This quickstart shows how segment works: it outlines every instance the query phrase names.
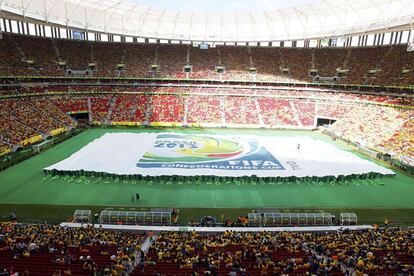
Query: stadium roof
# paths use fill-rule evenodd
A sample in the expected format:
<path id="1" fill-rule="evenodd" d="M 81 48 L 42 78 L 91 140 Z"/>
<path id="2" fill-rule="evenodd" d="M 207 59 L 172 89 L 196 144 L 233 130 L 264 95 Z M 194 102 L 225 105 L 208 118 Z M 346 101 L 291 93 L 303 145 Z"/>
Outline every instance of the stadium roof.
<path id="1" fill-rule="evenodd" d="M 414 0 L 295 0 L 291 1 L 281 0 L 246 0 L 257 4 L 254 6 L 245 4 L 241 1 L 230 0 L 227 4 L 222 4 L 216 0 L 195 1 L 196 5 L 185 5 L 182 0 L 175 1 L 123 0 L 0 0 L 0 6 L 2 10 L 27 17 L 65 26 L 93 31 L 142 37 L 179 40 L 206 41 L 271 41 L 344 36 L 350 34 L 380 30 L 405 25 L 412 25 L 414 18 Z M 295 6 L 288 6 L 281 2 L 290 2 Z"/>

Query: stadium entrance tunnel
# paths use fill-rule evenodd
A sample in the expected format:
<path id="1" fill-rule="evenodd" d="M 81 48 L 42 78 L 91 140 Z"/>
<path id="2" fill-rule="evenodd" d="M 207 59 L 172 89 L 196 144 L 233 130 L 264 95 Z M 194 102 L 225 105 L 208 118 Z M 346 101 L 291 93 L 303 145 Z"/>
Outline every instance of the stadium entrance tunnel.
<path id="1" fill-rule="evenodd" d="M 69 113 L 68 115 L 77 121 L 80 125 L 80 127 L 89 124 L 89 112 L 85 112 L 87 111 L 83 112 Z"/>
<path id="2" fill-rule="evenodd" d="M 322 118 L 317 118 L 317 127 L 327 125 L 331 125 L 336 122 L 336 119 Z"/>

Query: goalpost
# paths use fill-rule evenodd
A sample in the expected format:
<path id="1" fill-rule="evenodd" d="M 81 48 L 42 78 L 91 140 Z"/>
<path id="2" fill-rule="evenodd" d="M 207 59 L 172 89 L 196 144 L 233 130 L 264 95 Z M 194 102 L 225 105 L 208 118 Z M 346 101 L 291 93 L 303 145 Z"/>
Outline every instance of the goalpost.
<path id="1" fill-rule="evenodd" d="M 54 144 L 53 140 L 52 139 L 50 140 L 46 140 L 41 143 L 34 145 L 32 147 L 35 153 L 39 153 L 44 150 L 52 147 Z"/>

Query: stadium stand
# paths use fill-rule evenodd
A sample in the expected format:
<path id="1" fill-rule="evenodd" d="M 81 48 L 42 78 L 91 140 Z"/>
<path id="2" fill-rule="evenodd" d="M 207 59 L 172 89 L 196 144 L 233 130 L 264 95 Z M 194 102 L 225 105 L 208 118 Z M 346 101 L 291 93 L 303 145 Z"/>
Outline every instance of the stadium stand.
<path id="1" fill-rule="evenodd" d="M 394 133 L 392 137 L 391 137 L 386 141 L 380 142 L 379 146 L 384 148 L 390 151 L 394 155 L 401 156 L 406 156 L 414 158 L 414 147 L 413 149 L 414 141 L 414 119 L 412 118 L 405 120 L 400 129 Z"/>
<path id="2" fill-rule="evenodd" d="M 160 72 L 161 76 L 165 77 L 176 78 L 184 78 L 183 65 L 186 64 L 187 56 L 187 52 L 186 47 L 178 46 L 159 45 L 155 47 L 156 52 L 154 58 L 154 64 L 159 65 L 160 67 Z"/>
<path id="3" fill-rule="evenodd" d="M 131 1 L 40 1 L 0 0 L 0 171 L 0 195 L 0 276 L 54 276 L 89 275 L 117 276 L 222 275 L 237 276 L 298 275 L 414 275 L 414 229 L 384 220 L 384 227 L 357 224 L 356 210 L 361 213 L 361 221 L 370 223 L 391 214 L 404 223 L 412 221 L 413 205 L 408 193 L 414 172 L 414 5 L 408 0 L 371 0 L 325 1 L 281 9 L 242 12 L 226 15 L 224 1 L 215 14 L 207 11 L 201 19 L 196 11 L 159 11 L 155 4 L 147 8 Z M 27 217 L 42 211 L 45 217 L 60 220 L 70 206 L 78 206 L 73 217 L 59 225 L 16 223 L 15 210 L 25 213 L 23 221 L 38 221 Z M 268 138 L 240 137 L 258 133 L 260 129 L 288 129 L 280 144 L 271 130 Z M 107 143 L 95 147 L 92 143 L 104 136 L 105 131 L 113 133 Z M 76 135 L 80 138 L 59 146 L 58 151 L 41 152 Z M 319 143 L 305 137 L 307 132 L 312 138 L 326 134 Z M 362 160 L 359 155 L 374 157 L 377 161 Z M 8 223 L 4 214 L 14 208 Z M 127 157 L 130 152 L 128 163 L 112 156 Z M 380 166 L 382 161 L 389 162 L 391 169 Z M 62 166 L 68 155 L 75 158 Z M 253 209 L 245 218 L 238 214 Z M 56 206 L 56 216 L 50 214 L 52 206 Z M 336 145 L 330 138 L 346 142 Z M 143 126 L 133 130 L 124 130 L 132 126 Z M 100 216 L 95 210 L 105 207 Z M 133 144 L 139 155 L 128 147 Z M 235 128 L 229 131 L 212 128 Z"/>
<path id="4" fill-rule="evenodd" d="M 28 273 L 32 275 L 78 275 L 90 275 L 96 273 L 102 275 L 122 275 L 127 272 L 131 275 L 195 275 L 193 273 L 215 275 L 228 275 L 233 272 L 242 275 L 297 274 L 327 274 L 331 275 L 364 274 L 372 275 L 411 274 L 414 269 L 411 238 L 413 234 L 413 229 L 390 228 L 365 230 L 329 232 L 318 233 L 314 232 L 241 232 L 227 231 L 222 233 L 178 232 L 139 233 L 112 231 L 89 227 L 79 229 L 48 225 L 27 225 L 2 222 L 0 226 L 0 269 L 10 272 Z M 147 254 L 141 250 L 145 237 L 150 246 Z"/>
<path id="5" fill-rule="evenodd" d="M 197 123 L 201 122 L 206 123 L 215 123 L 220 124 L 222 121 L 221 98 L 216 96 L 191 96 L 187 98 L 188 113 L 187 118 L 187 123 Z"/>
<path id="6" fill-rule="evenodd" d="M 52 102 L 63 112 L 65 113 L 74 112 L 83 112 L 81 111 L 87 112 L 89 111 L 88 104 L 88 97 L 83 97 L 77 96 L 79 97 L 67 96 L 63 96 L 61 97 L 55 97 L 51 98 Z"/>
<path id="7" fill-rule="evenodd" d="M 0 273 L 4 269 L 10 273 L 16 273 L 42 276 L 47 275 L 94 275 L 98 273 L 102 275 L 121 275 L 125 272 L 131 272 L 137 259 L 137 254 L 144 239 L 144 234 L 123 232 L 106 231 L 89 227 L 84 229 L 70 229 L 52 225 L 27 225 L 2 222 L 0 226 Z"/>
<path id="8" fill-rule="evenodd" d="M 121 76 L 117 74 L 116 65 L 119 64 L 123 64 L 123 58 L 124 50 L 126 46 L 121 47 L 115 44 L 111 43 L 109 44 L 91 44 L 92 48 L 91 50 L 93 54 L 93 60 L 90 62 L 95 62 L 96 66 L 96 72 L 93 76 L 114 77 Z M 109 60 L 108 56 L 112 57 Z"/>
<path id="9" fill-rule="evenodd" d="M 151 114 L 150 119 L 151 122 L 183 122 L 184 112 L 184 104 L 183 99 L 179 96 L 167 95 L 159 96 L 154 96 L 150 97 L 151 105 L 149 112 Z"/>
<path id="10" fill-rule="evenodd" d="M 211 49 L 206 51 L 207 50 L 202 50 L 197 48 L 191 47 L 189 54 L 190 61 L 189 59 L 189 64 L 193 66 L 193 71 L 190 75 L 190 78 L 195 79 L 220 79 L 221 75 L 215 71 L 215 65 L 222 65 L 221 59 L 221 55 L 220 51 L 216 48 Z"/>
<path id="11" fill-rule="evenodd" d="M 5 141 L 12 144 L 16 144 L 20 143 L 20 146 L 25 146 L 28 142 L 25 140 L 34 136 L 42 135 L 44 136 L 51 135 L 51 132 L 55 130 L 64 128 L 65 129 L 75 126 L 77 124 L 73 120 L 48 101 L 38 98 L 35 100 L 27 98 L 19 98 L 13 99 L 3 100 L 0 108 L 0 123 L 1 121 L 0 137 Z"/>
<path id="12" fill-rule="evenodd" d="M 93 122 L 97 122 L 101 124 L 107 123 L 111 102 L 113 102 L 115 98 L 111 96 L 103 96 L 101 97 L 95 97 L 91 98 L 91 108 L 92 120 Z"/>
<path id="13" fill-rule="evenodd" d="M 4 141 L 0 141 L 0 155 L 3 155 L 9 152 L 10 152 L 10 147 L 8 143 L 7 145 Z M 3 138 L 2 136 L 1 138 Z"/>
<path id="14" fill-rule="evenodd" d="M 348 53 L 351 53 L 351 49 L 346 50 L 342 50 L 326 48 L 327 49 L 313 50 L 314 56 L 314 64 L 313 62 L 314 68 L 312 69 L 316 69 L 320 75 L 325 77 L 329 77 L 337 75 L 337 69 L 339 68 L 343 69 L 347 69 L 348 60 L 347 59 Z M 326 66 L 327 63 L 330 66 Z"/>
<path id="15" fill-rule="evenodd" d="M 256 80 L 271 81 L 282 81 L 284 80 L 282 76 L 280 76 L 280 69 L 282 65 L 280 54 L 277 52 L 278 50 L 263 48 L 265 49 L 251 48 L 251 56 L 255 66 L 259 72 L 256 76 Z"/>
<path id="16" fill-rule="evenodd" d="M 35 86 L 9 90 L 3 90 L 0 94 L 9 97 L 1 100 L 2 104 L 0 109 L 1 139 L 4 145 L 3 150 L 12 148 L 16 145 L 25 146 L 30 138 L 41 134 L 44 138 L 56 129 L 69 129 L 76 126 L 76 120 L 66 114 L 88 113 L 92 123 L 107 124 L 122 122 L 145 123 L 156 123 L 200 124 L 207 126 L 215 126 L 230 125 L 240 127 L 256 127 L 310 129 L 316 127 L 317 118 L 338 120 L 330 129 L 339 136 L 357 143 L 380 149 L 396 156 L 412 156 L 410 139 L 404 142 L 402 137 L 408 137 L 412 132 L 413 109 L 392 108 L 394 106 L 413 106 L 412 98 L 400 95 L 366 94 L 299 88 L 292 89 L 278 87 L 265 89 L 246 86 L 165 86 L 161 85 L 143 86 L 80 86 L 57 85 L 47 87 Z M 23 95 L 30 95 L 36 93 L 37 97 L 19 97 Z M 145 95 L 152 92 L 155 95 Z"/>
<path id="17" fill-rule="evenodd" d="M 155 60 L 155 50 L 153 45 L 132 45 L 126 44 L 121 61 L 125 64 L 125 69 L 120 76 L 129 77 L 140 76 L 144 77 L 157 76 L 157 73 L 150 73 L 150 67 L 154 64 Z"/>
<path id="18" fill-rule="evenodd" d="M 10 104 L 13 102 L 10 100 L 8 101 L 2 101 L 2 106 L 1 104 L 2 109 L 0 113 L 1 135 L 0 135 L 2 140 L 12 144 L 16 144 L 30 137 L 37 135 L 38 133 L 32 128 L 24 126 L 23 124 L 16 119 L 10 116 Z"/>
<path id="19" fill-rule="evenodd" d="M 413 230 L 391 229 L 347 232 L 332 233 L 250 233 L 226 232 L 222 234 L 205 234 L 193 232 L 187 233 L 163 232 L 158 236 L 156 241 L 149 250 L 144 267 L 139 273 L 137 268 L 131 275 L 153 275 L 157 273 L 169 275 L 189 275 L 195 271 L 200 275 L 208 271 L 208 275 L 232 275 L 231 272 L 243 275 L 271 275 L 275 274 L 304 275 L 308 273 L 314 275 L 322 274 L 339 275 L 354 273 L 359 274 L 382 274 L 409 273 L 413 268 L 413 261 L 411 253 L 411 242 L 407 243 L 405 238 L 410 239 Z"/>
<path id="20" fill-rule="evenodd" d="M 258 112 L 256 103 L 255 99 L 244 97 L 224 97 L 225 107 L 225 120 L 226 124 L 242 124 L 244 125 L 259 124 Z"/>
<path id="21" fill-rule="evenodd" d="M 14 42 L 15 46 L 14 48 L 20 53 L 20 60 L 25 59 L 33 61 L 33 64 L 27 64 L 27 70 L 31 70 L 25 74 L 32 75 L 58 75 L 63 76 L 63 70 L 58 68 L 57 61 L 59 61 L 58 53 L 55 49 L 54 43 L 58 43 L 53 40 L 47 39 L 42 38 L 33 40 L 31 37 L 23 36 L 11 36 L 10 39 Z"/>
<path id="22" fill-rule="evenodd" d="M 339 119 L 344 117 L 346 115 L 353 109 L 353 105 L 349 104 L 341 104 L 323 103 L 319 103 L 317 106 L 317 116 L 325 118 Z"/>
<path id="23" fill-rule="evenodd" d="M 296 120 L 294 112 L 292 109 L 290 101 L 286 100 L 282 100 L 270 98 L 266 99 L 262 98 L 258 100 L 260 108 L 261 109 L 264 122 L 265 125 L 274 126 L 297 126 L 298 122 Z"/>
<path id="24" fill-rule="evenodd" d="M 74 70 L 86 70 L 89 64 L 96 61 L 92 59 L 93 55 L 92 53 L 93 49 L 92 44 L 82 41 L 75 41 L 68 43 L 68 40 L 56 40 L 56 48 L 59 53 L 60 60 L 65 61 L 67 68 Z"/>
<path id="25" fill-rule="evenodd" d="M 346 117 L 333 125 L 331 129 L 336 132 L 341 136 L 352 141 L 358 141 L 359 143 L 374 147 L 383 143 L 392 138 L 393 135 L 404 129 L 404 126 L 409 127 L 408 125 L 404 125 L 412 115 L 412 112 L 400 111 L 384 107 L 368 106 L 364 108 L 356 108 L 349 112 Z"/>
<path id="26" fill-rule="evenodd" d="M 326 49 L 322 48 L 305 49 L 300 48 L 232 47 L 218 47 L 207 50 L 196 49 L 188 45 L 128 44 L 119 46 L 115 44 L 30 37 L 13 34 L 6 34 L 0 44 L 1 52 L 3 57 L 0 62 L 0 72 L 2 76 L 13 75 L 64 76 L 64 69 L 56 65 L 58 61 L 65 62 L 65 68 L 75 70 L 87 70 L 89 63 L 94 63 L 96 67 L 90 72 L 96 76 L 107 77 L 121 76 L 126 77 L 160 77 L 202 79 L 290 81 L 312 81 L 309 70 L 314 69 L 323 77 L 332 77 L 337 75 L 337 68 L 348 70 L 348 74 L 340 80 L 344 83 L 361 84 L 377 84 L 388 85 L 413 83 L 413 75 L 412 70 L 405 74 L 400 73 L 402 69 L 411 69 L 414 54 L 401 45 L 375 47 Z M 182 71 L 185 64 L 193 65 L 193 72 L 187 74 Z M 215 65 L 223 66 L 226 70 L 222 73 L 215 72 Z M 373 76 L 368 76 L 368 70 L 380 70 Z M 124 70 L 116 70 L 117 64 L 125 64 Z M 251 67 L 257 68 L 255 74 L 248 72 Z M 157 65 L 159 69 L 151 71 L 151 65 Z M 283 68 L 290 69 L 288 74 L 283 73 Z M 31 60 L 33 64 L 24 61 Z"/>
<path id="27" fill-rule="evenodd" d="M 300 124 L 304 127 L 314 127 L 316 122 L 315 121 L 315 111 L 316 105 L 314 102 L 308 101 L 292 100 L 294 101 L 291 101 L 292 106 L 296 109 L 300 122 Z"/>
<path id="28" fill-rule="evenodd" d="M 121 96 L 117 96 L 116 102 L 111 115 L 111 121 L 116 122 L 143 122 L 147 120 L 146 116 L 147 104 L 149 100 L 149 97 L 142 95 L 123 95 Z"/>

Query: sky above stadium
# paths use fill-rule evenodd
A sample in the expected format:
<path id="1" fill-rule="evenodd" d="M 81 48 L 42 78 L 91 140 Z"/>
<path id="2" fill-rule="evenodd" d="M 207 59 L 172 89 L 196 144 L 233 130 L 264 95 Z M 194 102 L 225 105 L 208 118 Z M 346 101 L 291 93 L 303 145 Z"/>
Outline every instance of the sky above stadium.
<path id="1" fill-rule="evenodd" d="M 171 10 L 187 11 L 202 12 L 215 13 L 238 12 L 258 11 L 282 9 L 320 2 L 320 0 L 132 0 L 132 1 L 145 6 L 150 6 L 155 8 Z"/>

